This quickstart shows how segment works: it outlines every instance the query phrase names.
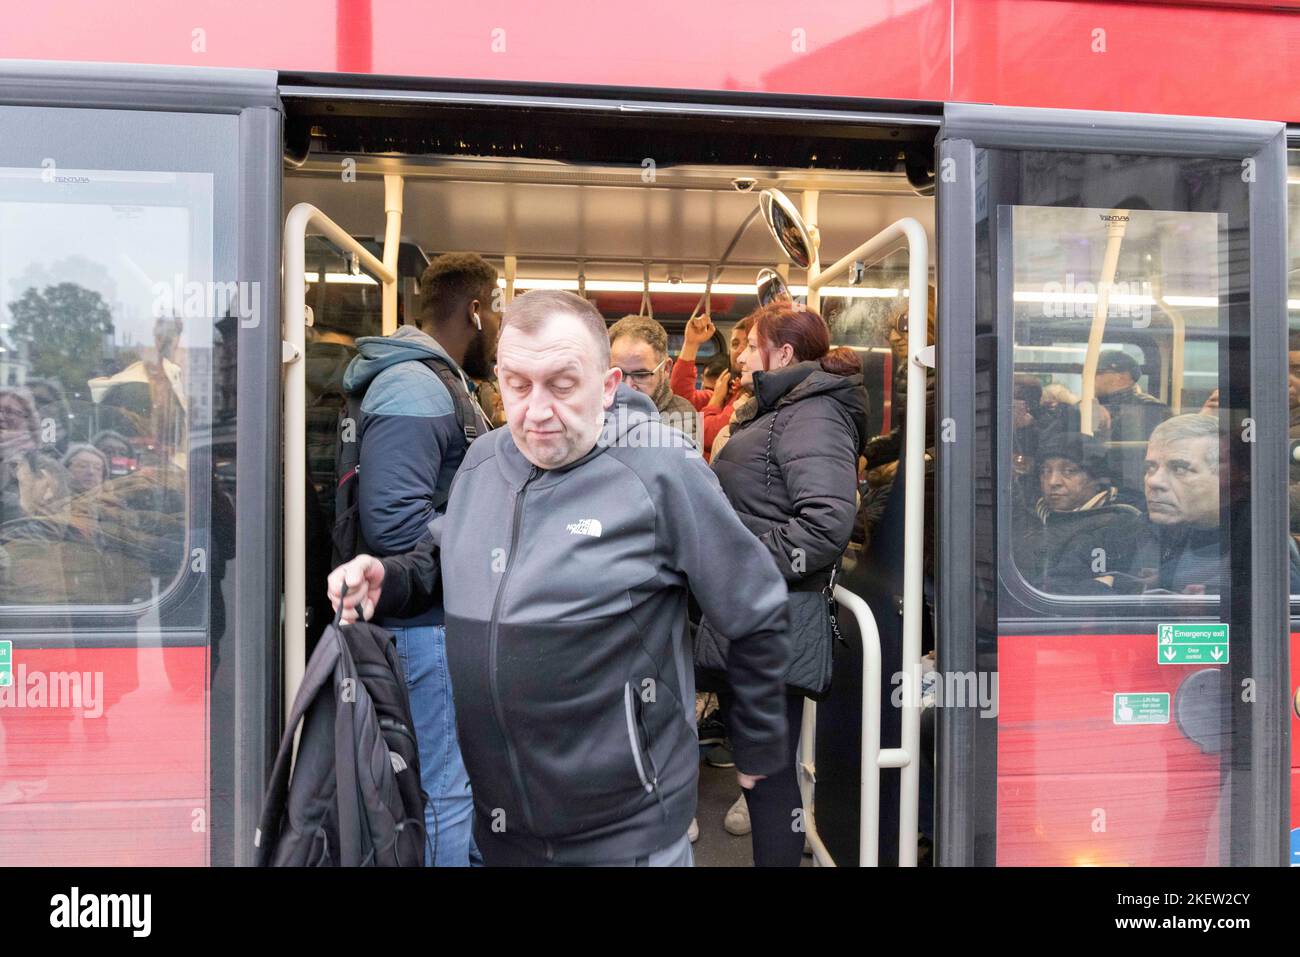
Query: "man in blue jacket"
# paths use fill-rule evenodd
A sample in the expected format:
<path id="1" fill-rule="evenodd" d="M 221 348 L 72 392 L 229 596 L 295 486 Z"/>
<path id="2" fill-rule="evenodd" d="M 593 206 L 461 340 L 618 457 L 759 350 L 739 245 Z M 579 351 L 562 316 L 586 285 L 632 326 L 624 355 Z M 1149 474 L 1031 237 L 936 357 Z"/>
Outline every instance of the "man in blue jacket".
<path id="1" fill-rule="evenodd" d="M 475 254 L 447 254 L 434 260 L 422 274 L 418 326 L 405 325 L 390 337 L 365 337 L 357 340 L 358 352 L 344 375 L 345 391 L 364 394 L 357 434 L 360 444 L 358 476 L 359 515 L 363 549 L 381 557 L 405 553 L 429 536 L 429 522 L 440 512 L 454 476 L 468 450 L 468 440 L 457 416 L 453 395 L 424 360 L 439 356 L 457 372 L 468 395 L 474 387 L 466 376 L 489 377 L 501 315 L 492 308 L 497 291 L 497 270 Z M 422 784 L 428 796 L 426 823 L 430 838 L 429 863 L 438 866 L 463 866 L 480 861 L 472 836 L 472 794 L 457 739 L 451 684 L 446 663 L 444 612 L 440 598 L 410 617 L 386 617 L 381 624 L 394 633 L 406 675 L 420 753 Z M 482 417 L 475 425 L 480 436 L 489 429 Z"/>

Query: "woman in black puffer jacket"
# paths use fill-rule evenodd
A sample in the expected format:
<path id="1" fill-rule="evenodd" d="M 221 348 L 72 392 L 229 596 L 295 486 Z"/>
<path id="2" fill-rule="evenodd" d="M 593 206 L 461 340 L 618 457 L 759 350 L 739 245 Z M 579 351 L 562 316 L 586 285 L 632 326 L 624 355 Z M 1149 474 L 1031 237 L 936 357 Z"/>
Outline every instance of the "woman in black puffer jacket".
<path id="1" fill-rule="evenodd" d="M 711 463 L 727 497 L 744 524 L 767 546 L 792 591 L 822 591 L 849 542 L 856 511 L 857 462 L 866 438 L 866 398 L 858 356 L 849 349 L 830 350 L 828 326 L 818 313 L 783 300 L 755 311 L 745 351 L 740 356 L 744 385 L 752 387 L 752 403 L 736 412 L 729 439 Z M 744 794 L 750 813 L 755 866 L 799 866 L 803 845 L 803 830 L 793 828 L 801 802 L 795 765 L 804 698 L 789 692 L 786 697 L 788 763 L 782 772 L 759 781 Z M 730 710 L 725 691 L 720 693 L 724 713 Z"/>

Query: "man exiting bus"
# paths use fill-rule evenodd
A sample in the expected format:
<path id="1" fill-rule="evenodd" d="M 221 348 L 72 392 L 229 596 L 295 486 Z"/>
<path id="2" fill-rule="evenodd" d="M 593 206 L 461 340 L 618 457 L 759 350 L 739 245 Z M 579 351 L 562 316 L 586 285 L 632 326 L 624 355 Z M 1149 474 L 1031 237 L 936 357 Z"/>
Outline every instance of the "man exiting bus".
<path id="1" fill-rule="evenodd" d="M 448 254 L 435 259 L 422 274 L 419 326 L 405 325 L 389 337 L 365 337 L 357 340 L 358 352 L 344 375 L 343 387 L 350 394 L 364 393 L 356 436 L 360 442 L 357 497 L 361 537 L 358 549 L 383 556 L 404 553 L 429 536 L 428 523 L 438 513 L 470 443 L 456 410 L 468 406 L 469 376 L 487 378 L 501 318 L 491 307 L 497 288 L 497 270 L 475 254 Z M 422 785 L 428 796 L 426 824 L 430 840 L 430 865 L 463 867 L 479 859 L 472 838 L 472 796 L 455 732 L 456 722 L 446 665 L 444 612 L 439 602 L 431 601 L 410 613 L 386 615 L 381 623 L 395 634 L 406 676 L 420 753 Z M 488 431 L 488 423 L 473 413 L 477 435 Z M 436 369 L 451 369 L 445 381 Z"/>
<path id="2" fill-rule="evenodd" d="M 505 310 L 497 363 L 508 427 L 473 443 L 458 476 L 445 514 L 433 527 L 440 552 L 428 541 L 406 556 L 355 559 L 329 576 L 335 606 L 346 581 L 344 620 L 354 620 L 358 609 L 383 615 L 419 613 L 438 593 L 439 571 L 446 612 L 448 655 L 461 741 L 476 805 L 475 837 L 487 864 L 690 865 L 692 858 L 686 831 L 695 811 L 698 765 L 692 660 L 685 641 L 687 587 L 731 642 L 728 675 L 735 697 L 731 740 L 742 788 L 783 767 L 785 760 L 784 672 L 788 655 L 785 583 L 772 557 L 736 516 L 707 466 L 680 433 L 660 423 L 650 398 L 621 385 L 601 316 L 588 302 L 568 292 L 535 291 L 514 300 Z M 744 587 L 736 587 L 736 569 L 743 569 Z"/>

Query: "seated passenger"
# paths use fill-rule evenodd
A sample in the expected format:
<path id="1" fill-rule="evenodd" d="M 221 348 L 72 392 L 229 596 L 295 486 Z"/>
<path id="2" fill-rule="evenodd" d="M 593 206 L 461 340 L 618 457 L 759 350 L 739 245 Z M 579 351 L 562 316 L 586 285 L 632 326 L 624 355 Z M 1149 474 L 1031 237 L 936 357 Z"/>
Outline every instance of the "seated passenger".
<path id="1" fill-rule="evenodd" d="M 701 445 L 701 430 L 699 414 L 690 400 L 674 393 L 670 387 L 670 381 L 667 331 L 653 318 L 629 314 L 615 323 L 609 331 L 612 366 L 622 370 L 624 381 L 633 389 L 651 398 L 664 423 L 688 436 L 698 449 Z"/>
<path id="2" fill-rule="evenodd" d="M 89 444 L 83 443 L 71 443 L 61 462 L 68 472 L 70 489 L 74 495 L 90 494 L 99 491 L 108 477 L 109 471 L 108 459 L 100 450 Z"/>
<path id="3" fill-rule="evenodd" d="M 1156 426 L 1171 416 L 1170 408 L 1157 398 L 1141 390 L 1137 383 L 1142 373 L 1137 360 L 1123 351 L 1114 350 L 1101 353 L 1094 379 L 1096 398 L 1108 415 L 1110 428 L 1109 440 L 1113 443 L 1145 443 Z M 1126 454 L 1122 446 L 1112 446 L 1112 466 L 1116 483 L 1124 491 L 1132 491 L 1135 501 L 1143 486 L 1143 469 L 1137 451 Z"/>
<path id="4" fill-rule="evenodd" d="M 1220 436 L 1217 417 L 1196 413 L 1175 416 L 1155 427 L 1148 444 L 1145 461 L 1146 475 L 1144 484 L 1147 516 L 1129 575 L 1116 581 L 1116 590 L 1197 594 L 1217 594 L 1220 588 L 1221 556 L 1219 535 L 1220 505 L 1219 449 Z"/>
<path id="5" fill-rule="evenodd" d="M 1053 435 L 1040 444 L 1038 478 L 1041 491 L 1027 525 L 1015 540 L 1014 551 L 1017 567 L 1030 584 L 1046 592 L 1076 594 L 1100 591 L 1110 586 L 1103 578 L 1112 570 L 1131 566 L 1140 516 L 1138 509 L 1116 502 L 1117 491 L 1109 479 L 1105 446 L 1092 437 L 1077 433 Z"/>

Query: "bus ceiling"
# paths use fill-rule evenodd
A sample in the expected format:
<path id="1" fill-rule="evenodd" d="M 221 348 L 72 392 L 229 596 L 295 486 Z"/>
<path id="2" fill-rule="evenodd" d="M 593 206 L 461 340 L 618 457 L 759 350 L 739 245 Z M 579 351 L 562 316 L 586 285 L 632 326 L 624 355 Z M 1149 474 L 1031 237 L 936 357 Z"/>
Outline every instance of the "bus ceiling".
<path id="1" fill-rule="evenodd" d="M 679 102 L 630 97 L 556 96 L 553 88 L 528 94 L 369 90 L 281 86 L 286 115 L 286 160 L 291 167 L 298 167 L 312 151 L 354 155 L 525 157 L 572 163 L 639 166 L 644 158 L 652 156 L 660 169 L 682 164 L 733 165 L 888 173 L 903 169 L 922 179 L 932 162 L 934 136 L 939 117 L 931 104 L 902 104 L 925 112 L 863 108 L 841 109 L 838 101 L 787 97 L 791 104 L 720 102 L 715 98 Z"/>

